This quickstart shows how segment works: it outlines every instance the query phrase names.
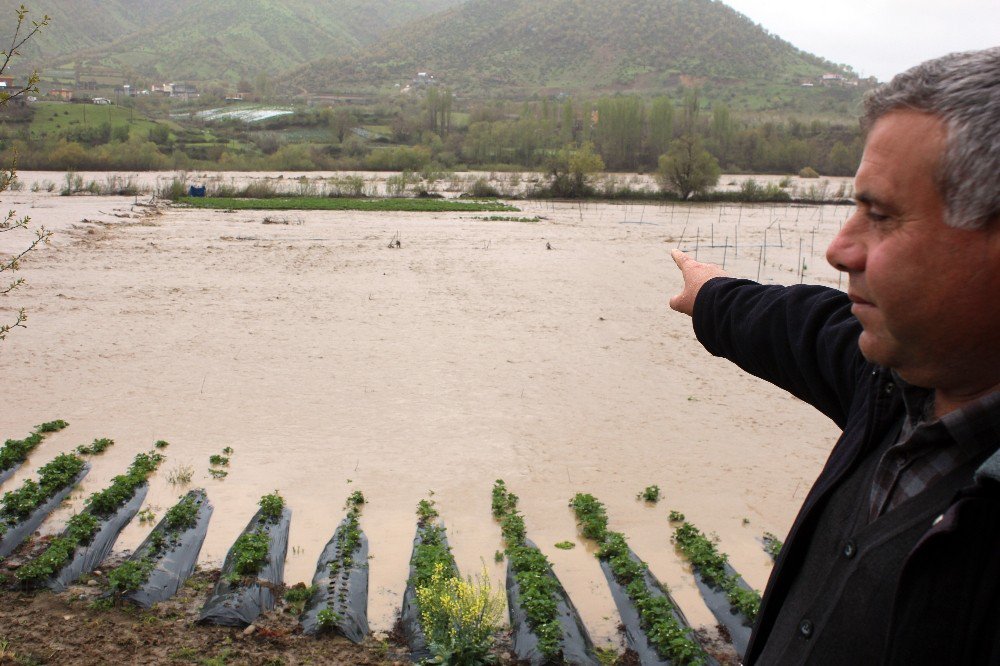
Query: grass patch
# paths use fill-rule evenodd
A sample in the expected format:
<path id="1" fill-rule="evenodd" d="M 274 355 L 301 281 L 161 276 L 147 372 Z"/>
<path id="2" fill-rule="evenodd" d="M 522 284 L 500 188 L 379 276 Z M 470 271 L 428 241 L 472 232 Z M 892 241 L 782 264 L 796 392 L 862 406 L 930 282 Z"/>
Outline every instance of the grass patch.
<path id="1" fill-rule="evenodd" d="M 458 201 L 439 199 L 405 198 L 370 198 L 304 197 L 279 197 L 263 199 L 224 198 L 206 197 L 202 198 L 182 197 L 178 201 L 193 207 L 232 210 L 344 210 L 390 212 L 462 212 L 519 211 L 515 207 L 495 201 Z"/>
<path id="2" fill-rule="evenodd" d="M 760 608 L 761 596 L 756 592 L 738 585 L 738 576 L 726 573 L 725 566 L 728 560 L 727 555 L 718 551 L 714 542 L 709 539 L 693 525 L 688 522 L 684 522 L 675 528 L 672 539 L 684 557 L 699 571 L 706 583 L 720 587 L 724 591 L 732 606 L 752 623 L 756 618 Z"/>
<path id="3" fill-rule="evenodd" d="M 641 625 L 648 639 L 662 657 L 676 664 L 707 664 L 707 656 L 701 646 L 690 636 L 688 630 L 675 618 L 675 610 L 668 597 L 651 595 L 645 581 L 646 564 L 631 559 L 625 536 L 621 533 L 607 530 L 607 513 L 602 503 L 589 494 L 576 494 L 570 504 L 585 535 L 599 542 L 598 558 L 608 562 L 616 580 L 622 585 L 638 611 Z"/>
<path id="4" fill-rule="evenodd" d="M 533 223 L 539 222 L 541 218 L 537 216 L 533 217 L 527 217 L 507 216 L 496 215 L 492 216 L 477 216 L 472 219 L 496 222 L 510 222 Z"/>

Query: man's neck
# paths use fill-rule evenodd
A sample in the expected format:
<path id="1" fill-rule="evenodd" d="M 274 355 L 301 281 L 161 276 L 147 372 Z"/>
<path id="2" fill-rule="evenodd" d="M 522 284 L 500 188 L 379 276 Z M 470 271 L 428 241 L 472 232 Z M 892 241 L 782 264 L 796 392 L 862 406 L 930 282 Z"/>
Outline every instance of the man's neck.
<path id="1" fill-rule="evenodd" d="M 951 412 L 962 408 L 994 392 L 1000 390 L 1000 382 L 981 390 L 961 391 L 950 391 L 942 389 L 936 389 L 934 395 L 934 417 L 940 418 Z"/>

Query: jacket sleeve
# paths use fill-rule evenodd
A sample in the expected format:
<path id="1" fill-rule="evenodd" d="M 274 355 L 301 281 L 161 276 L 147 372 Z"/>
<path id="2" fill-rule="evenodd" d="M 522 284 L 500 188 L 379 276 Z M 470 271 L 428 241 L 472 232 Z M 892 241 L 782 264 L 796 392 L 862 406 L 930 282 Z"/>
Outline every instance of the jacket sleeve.
<path id="1" fill-rule="evenodd" d="M 814 406 L 843 428 L 863 371 L 868 367 L 856 342 L 861 332 L 860 324 L 850 311 L 850 301 L 844 293 L 835 289 L 812 285 L 783 286 L 763 285 L 747 280 L 728 278 L 714 278 L 701 287 L 695 303 L 693 318 L 695 335 L 711 354 L 729 359 L 748 372 L 772 383 Z"/>

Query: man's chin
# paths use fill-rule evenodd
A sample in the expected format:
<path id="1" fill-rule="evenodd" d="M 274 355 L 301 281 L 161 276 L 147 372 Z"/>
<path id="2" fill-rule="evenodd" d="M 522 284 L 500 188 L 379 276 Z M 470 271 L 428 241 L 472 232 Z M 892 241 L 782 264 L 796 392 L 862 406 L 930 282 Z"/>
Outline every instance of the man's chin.
<path id="1" fill-rule="evenodd" d="M 867 330 L 863 330 L 858 340 L 858 345 L 861 352 L 865 359 L 874 364 L 886 367 L 892 367 L 891 360 L 891 355 L 882 341 L 875 335 Z"/>

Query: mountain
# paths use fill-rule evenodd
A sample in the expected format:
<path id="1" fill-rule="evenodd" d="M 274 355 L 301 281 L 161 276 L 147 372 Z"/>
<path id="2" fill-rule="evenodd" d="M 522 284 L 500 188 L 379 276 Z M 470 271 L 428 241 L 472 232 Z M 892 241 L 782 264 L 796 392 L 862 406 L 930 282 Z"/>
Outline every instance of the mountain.
<path id="1" fill-rule="evenodd" d="M 462 0 L 173 0 L 48 0 L 31 8 L 31 16 L 37 18 L 46 13 L 52 17 L 51 24 L 24 51 L 25 60 L 37 58 L 43 67 L 94 66 L 123 69 L 147 78 L 201 81 L 235 81 L 241 78 L 253 78 L 261 72 L 269 76 L 319 58 L 345 54 L 373 41 L 387 30 L 451 7 Z M 0 16 L 12 15 L 19 1 L 0 0 Z"/>
<path id="2" fill-rule="evenodd" d="M 755 81 L 779 82 L 794 85 L 828 71 L 840 71 L 836 66 L 792 46 L 719 1 L 707 0 L 532 0 L 470 0 L 460 6 L 389 32 L 375 43 L 347 57 L 322 59 L 293 73 L 290 78 L 299 85 L 314 91 L 362 86 L 384 86 L 411 79 L 416 71 L 428 71 L 440 82 L 464 91 L 528 92 L 541 90 L 575 92 L 656 90 L 676 83 L 684 77 L 740 84 Z"/>

